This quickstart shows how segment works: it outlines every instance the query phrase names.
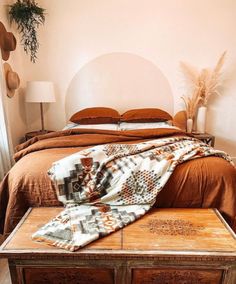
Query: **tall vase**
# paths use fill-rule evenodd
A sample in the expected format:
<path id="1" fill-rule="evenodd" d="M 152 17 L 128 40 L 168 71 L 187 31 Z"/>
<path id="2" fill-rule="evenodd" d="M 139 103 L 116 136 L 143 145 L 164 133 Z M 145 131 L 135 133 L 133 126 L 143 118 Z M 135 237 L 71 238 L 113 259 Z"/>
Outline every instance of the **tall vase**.
<path id="1" fill-rule="evenodd" d="M 205 133 L 206 123 L 206 116 L 207 108 L 206 106 L 202 106 L 198 108 L 197 119 L 197 123 L 196 121 L 197 127 L 197 132 L 200 133 Z"/>
<path id="2" fill-rule="evenodd" d="M 192 132 L 193 124 L 193 119 L 189 118 L 187 120 L 187 128 L 186 126 L 187 130 L 187 133 L 191 133 Z"/>

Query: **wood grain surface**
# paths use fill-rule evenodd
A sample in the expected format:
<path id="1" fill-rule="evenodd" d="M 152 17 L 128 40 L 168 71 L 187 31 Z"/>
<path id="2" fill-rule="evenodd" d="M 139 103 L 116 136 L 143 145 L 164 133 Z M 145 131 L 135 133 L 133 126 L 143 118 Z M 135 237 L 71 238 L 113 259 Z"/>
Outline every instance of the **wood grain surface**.
<path id="1" fill-rule="evenodd" d="M 13 284 L 44 284 L 68 283 L 75 284 L 112 284 L 204 284 L 236 284 L 236 242 L 235 235 L 216 209 L 153 209 L 142 218 L 122 229 L 108 236 L 94 242 L 75 252 L 71 252 L 52 247 L 40 242 L 32 242 L 31 235 L 40 227 L 56 216 L 63 208 L 47 207 L 30 209 L 12 233 L 0 248 L 0 257 L 7 257 L 9 261 L 9 267 Z M 1 279 L 6 279 L 7 273 L 0 275 Z M 6 262 L 1 262 L 5 265 L 4 270 L 6 273 Z"/>
<path id="2" fill-rule="evenodd" d="M 212 209 L 154 209 L 148 213 L 141 219 L 118 231 L 110 235 L 92 243 L 82 250 L 100 249 L 125 250 L 166 250 L 199 251 L 211 251 L 236 252 L 236 242 L 232 233 L 231 235 L 222 221 Z M 62 211 L 62 208 L 50 208 L 33 208 L 24 222 L 18 229 L 14 236 L 6 245 L 4 250 L 34 250 L 43 249 L 48 252 L 57 249 L 42 243 L 31 241 L 31 235 L 38 229 Z"/>

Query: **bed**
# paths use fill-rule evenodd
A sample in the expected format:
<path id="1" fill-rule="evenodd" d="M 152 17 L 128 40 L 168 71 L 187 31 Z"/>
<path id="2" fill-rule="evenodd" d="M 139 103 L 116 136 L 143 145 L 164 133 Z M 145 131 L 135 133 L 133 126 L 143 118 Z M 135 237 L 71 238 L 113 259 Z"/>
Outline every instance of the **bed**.
<path id="1" fill-rule="evenodd" d="M 134 129 L 126 126 L 117 128 L 114 120 L 104 122 L 110 124 L 109 128 L 101 127 L 105 120 L 95 123 L 100 124 L 99 128 L 85 126 L 89 121 L 84 120 L 84 128 L 74 128 L 73 125 L 61 131 L 35 137 L 17 147 L 15 155 L 16 164 L 5 177 L 0 186 L 0 234 L 8 235 L 16 225 L 29 207 L 42 206 L 54 206 L 63 205 L 58 200 L 55 186 L 46 172 L 51 168 L 52 163 L 88 147 L 108 143 L 133 143 L 166 137 L 183 137 L 188 134 L 176 128 L 170 128 L 165 125 L 158 128 L 145 125 L 144 129 L 139 129 L 138 123 L 144 123 L 140 120 L 128 122 L 137 124 Z M 149 60 L 133 54 L 116 52 L 100 56 L 85 64 L 74 76 L 68 86 L 67 92 L 63 103 L 65 107 L 65 117 L 67 122 L 79 110 L 93 106 L 107 106 L 117 109 L 121 113 L 130 109 L 157 107 L 171 114 L 174 113 L 175 98 L 173 96 L 171 85 L 163 72 Z M 235 189 L 236 179 L 236 169 L 227 161 L 217 156 L 210 156 L 189 161 L 179 164 L 163 189 L 158 195 L 154 206 L 158 207 L 203 208 L 215 207 L 220 211 L 232 228 L 236 231 L 236 193 Z M 62 114 L 61 109 L 55 109 L 56 118 Z M 183 126 L 182 121 L 177 126 Z M 152 116 L 151 123 L 155 122 Z"/>
<path id="2" fill-rule="evenodd" d="M 53 162 L 61 159 L 69 155 L 94 145 L 123 143 L 127 144 L 165 137 L 183 137 L 187 135 L 185 132 L 177 128 L 162 128 L 127 130 L 108 130 L 81 128 L 68 129 L 35 137 L 18 146 L 15 155 L 16 163 L 5 177 L 1 184 L 0 191 L 0 233 L 6 236 L 12 231 L 29 207 L 50 206 L 63 206 L 57 199 L 55 186 L 49 177 L 47 173 Z M 212 156 L 187 161 L 178 165 L 174 172 L 162 190 L 158 195 L 154 207 L 177 208 L 217 208 L 222 214 L 230 226 L 236 231 L 236 205 L 235 207 L 236 195 L 235 187 L 236 181 L 236 169 L 227 161 L 220 157 Z"/>

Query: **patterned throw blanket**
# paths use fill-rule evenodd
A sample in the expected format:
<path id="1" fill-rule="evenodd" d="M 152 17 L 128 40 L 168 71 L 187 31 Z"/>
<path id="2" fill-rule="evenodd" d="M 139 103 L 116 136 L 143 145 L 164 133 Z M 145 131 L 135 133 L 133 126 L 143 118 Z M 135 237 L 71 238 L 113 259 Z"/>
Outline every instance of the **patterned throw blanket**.
<path id="1" fill-rule="evenodd" d="M 155 203 L 157 196 L 168 180 L 177 165 L 191 159 L 212 155 L 220 156 L 231 162 L 229 156 L 223 152 L 214 149 L 196 139 L 188 137 L 173 137 L 169 138 L 158 139 L 135 144 L 109 144 L 96 146 L 76 153 L 54 163 L 48 174 L 56 184 L 58 199 L 65 204 L 65 210 L 31 236 L 33 240 L 45 242 L 54 246 L 72 251 L 76 250 L 95 240 L 107 235 L 133 222 L 145 214 Z"/>

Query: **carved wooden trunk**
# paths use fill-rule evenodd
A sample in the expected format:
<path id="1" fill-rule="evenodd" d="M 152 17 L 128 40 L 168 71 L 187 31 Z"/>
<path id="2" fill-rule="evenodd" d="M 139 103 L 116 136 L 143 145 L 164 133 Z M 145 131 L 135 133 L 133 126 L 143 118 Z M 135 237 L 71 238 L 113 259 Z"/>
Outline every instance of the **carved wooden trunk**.
<path id="1" fill-rule="evenodd" d="M 35 208 L 29 210 L 15 230 L 0 248 L 0 256 L 8 258 L 11 275 L 13 284 L 23 283 L 30 284 L 40 284 L 44 283 L 51 284 L 109 284 L 113 283 L 120 284 L 153 284 L 236 284 L 236 242 L 234 234 L 221 217 L 217 210 L 209 209 L 155 209 L 141 219 L 121 230 L 109 236 L 99 240 L 78 251 L 73 253 L 31 241 L 31 236 L 37 229 L 59 213 L 63 208 Z"/>

